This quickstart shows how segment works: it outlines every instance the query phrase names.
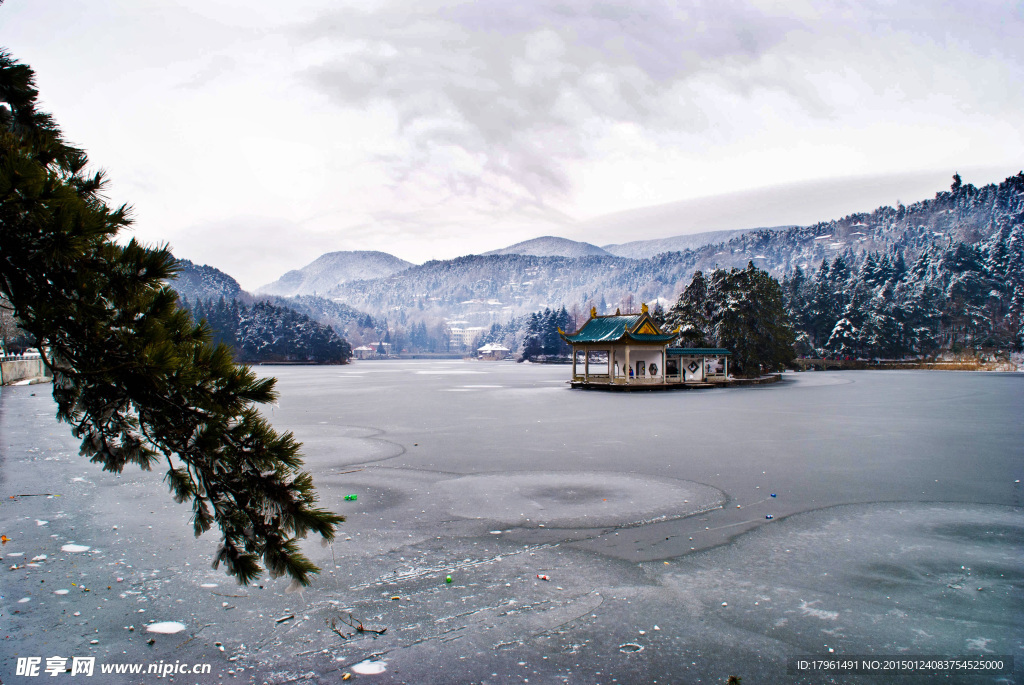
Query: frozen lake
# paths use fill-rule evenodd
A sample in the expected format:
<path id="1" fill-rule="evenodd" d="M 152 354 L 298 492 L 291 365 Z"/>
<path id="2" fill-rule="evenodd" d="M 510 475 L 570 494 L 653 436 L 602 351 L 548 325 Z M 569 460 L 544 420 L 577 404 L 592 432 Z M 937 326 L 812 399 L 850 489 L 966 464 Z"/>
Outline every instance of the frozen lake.
<path id="1" fill-rule="evenodd" d="M 275 426 L 297 434 L 325 506 L 349 517 L 333 546 L 306 545 L 324 574 L 305 592 L 285 595 L 283 579 L 244 589 L 209 568 L 216 538 L 191 539 L 186 508 L 172 503 L 159 473 L 104 474 L 80 457 L 66 427 L 55 424 L 48 386 L 4 388 L 0 397 L 2 526 L 4 571 L 2 682 L 34 682 L 14 675 L 16 656 L 91 655 L 101 662 L 211 662 L 210 676 L 175 676 L 183 682 L 335 683 L 346 671 L 367 682 L 595 683 L 721 682 L 734 673 L 746 682 L 829 682 L 828 676 L 787 673 L 787 659 L 799 655 L 1013 655 L 1015 675 L 949 676 L 943 682 L 1013 682 L 1024 674 L 1024 522 L 1020 481 L 1024 472 L 1024 375 L 895 371 L 788 374 L 776 385 L 663 393 L 606 393 L 568 389 L 568 367 L 476 362 L 360 362 L 344 367 L 262 367 L 260 373 L 279 377 L 280 403 L 267 411 Z M 385 634 L 356 633 L 341 621 L 350 615 Z M 171 635 L 144 631 L 153 621 L 184 624 Z M 62 496 L 9 498 L 44 491 Z"/>

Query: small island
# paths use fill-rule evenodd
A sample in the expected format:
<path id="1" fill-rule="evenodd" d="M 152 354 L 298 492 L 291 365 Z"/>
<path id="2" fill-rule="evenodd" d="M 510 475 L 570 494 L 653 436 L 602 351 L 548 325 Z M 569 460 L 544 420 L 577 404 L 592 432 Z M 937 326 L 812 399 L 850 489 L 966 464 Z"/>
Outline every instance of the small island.
<path id="1" fill-rule="evenodd" d="M 588 387 L 622 390 L 679 388 L 684 386 L 707 387 L 728 383 L 728 359 L 732 352 L 723 348 L 674 348 L 668 346 L 679 337 L 679 330 L 666 333 L 650 315 L 647 305 L 643 303 L 640 314 L 597 315 L 596 308 L 591 309 L 590 317 L 576 333 L 571 335 L 559 330 L 560 337 L 572 347 L 572 388 Z"/>

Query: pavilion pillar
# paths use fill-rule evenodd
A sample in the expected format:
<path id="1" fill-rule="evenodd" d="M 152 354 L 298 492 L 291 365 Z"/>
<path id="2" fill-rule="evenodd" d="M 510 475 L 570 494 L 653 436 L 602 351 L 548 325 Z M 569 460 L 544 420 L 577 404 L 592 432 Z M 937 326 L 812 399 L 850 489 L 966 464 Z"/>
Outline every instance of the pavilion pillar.
<path id="1" fill-rule="evenodd" d="M 577 372 L 576 364 L 577 360 L 577 349 L 575 345 L 573 345 L 572 354 L 572 374 L 574 381 L 578 373 Z"/>
<path id="2" fill-rule="evenodd" d="M 666 362 L 666 352 L 664 348 L 662 350 L 662 362 L 660 367 L 662 378 L 662 383 L 663 385 L 667 383 Z"/>
<path id="3" fill-rule="evenodd" d="M 584 363 L 584 368 L 585 382 L 589 382 L 589 356 L 590 348 L 585 346 L 584 352 L 585 356 Z"/>
<path id="4" fill-rule="evenodd" d="M 630 381 L 630 375 L 632 372 L 632 368 L 630 364 L 630 359 L 629 348 L 628 343 L 625 347 L 625 364 L 624 375 L 627 385 Z"/>
<path id="5" fill-rule="evenodd" d="M 728 358 L 727 356 L 723 358 L 724 360 L 724 367 L 725 379 L 728 380 Z"/>

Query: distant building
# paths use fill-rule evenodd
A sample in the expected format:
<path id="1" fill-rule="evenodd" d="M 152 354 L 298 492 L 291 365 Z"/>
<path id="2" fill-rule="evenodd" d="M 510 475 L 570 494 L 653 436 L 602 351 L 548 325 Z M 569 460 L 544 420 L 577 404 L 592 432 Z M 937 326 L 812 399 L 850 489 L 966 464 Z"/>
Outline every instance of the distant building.
<path id="1" fill-rule="evenodd" d="M 369 359 L 390 356 L 392 344 L 385 342 L 378 342 L 367 345 L 363 345 L 353 349 L 353 357 L 357 359 Z"/>
<path id="2" fill-rule="evenodd" d="M 488 343 L 477 349 L 479 359 L 486 360 L 501 360 L 506 359 L 511 351 L 509 348 L 500 345 L 496 343 Z"/>
<path id="3" fill-rule="evenodd" d="M 486 333 L 489 329 L 485 327 L 449 327 L 451 345 L 466 348 L 471 347 L 478 339 Z"/>
<path id="4" fill-rule="evenodd" d="M 666 333 L 650 318 L 647 306 L 643 304 L 641 314 L 599 316 L 592 307 L 590 319 L 574 334 L 570 335 L 560 330 L 561 338 L 572 347 L 572 387 L 615 387 L 621 389 L 633 389 L 727 382 L 728 378 L 728 358 L 732 352 L 719 348 L 670 348 L 669 344 L 678 337 L 678 331 Z"/>

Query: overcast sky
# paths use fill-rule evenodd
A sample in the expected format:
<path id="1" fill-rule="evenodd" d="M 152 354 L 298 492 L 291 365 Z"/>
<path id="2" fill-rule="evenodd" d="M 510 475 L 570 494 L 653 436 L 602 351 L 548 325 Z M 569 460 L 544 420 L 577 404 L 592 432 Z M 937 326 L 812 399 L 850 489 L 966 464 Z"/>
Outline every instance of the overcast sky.
<path id="1" fill-rule="evenodd" d="M 885 204 L 917 201 L 947 187 L 953 170 L 979 186 L 1024 169 L 1024 4 L 1017 2 L 910 2 L 759 0 L 744 2 L 509 1 L 151 0 L 7 0 L 0 8 L 0 45 L 36 70 L 43 106 L 110 176 L 109 198 L 135 206 L 135 236 L 149 242 L 170 242 L 177 255 L 224 269 L 251 289 L 332 250 L 378 249 L 415 262 L 481 252 L 548 234 L 603 244 L 715 229 L 814 222 Z M 668 204 L 680 220 L 645 224 L 639 208 Z"/>

